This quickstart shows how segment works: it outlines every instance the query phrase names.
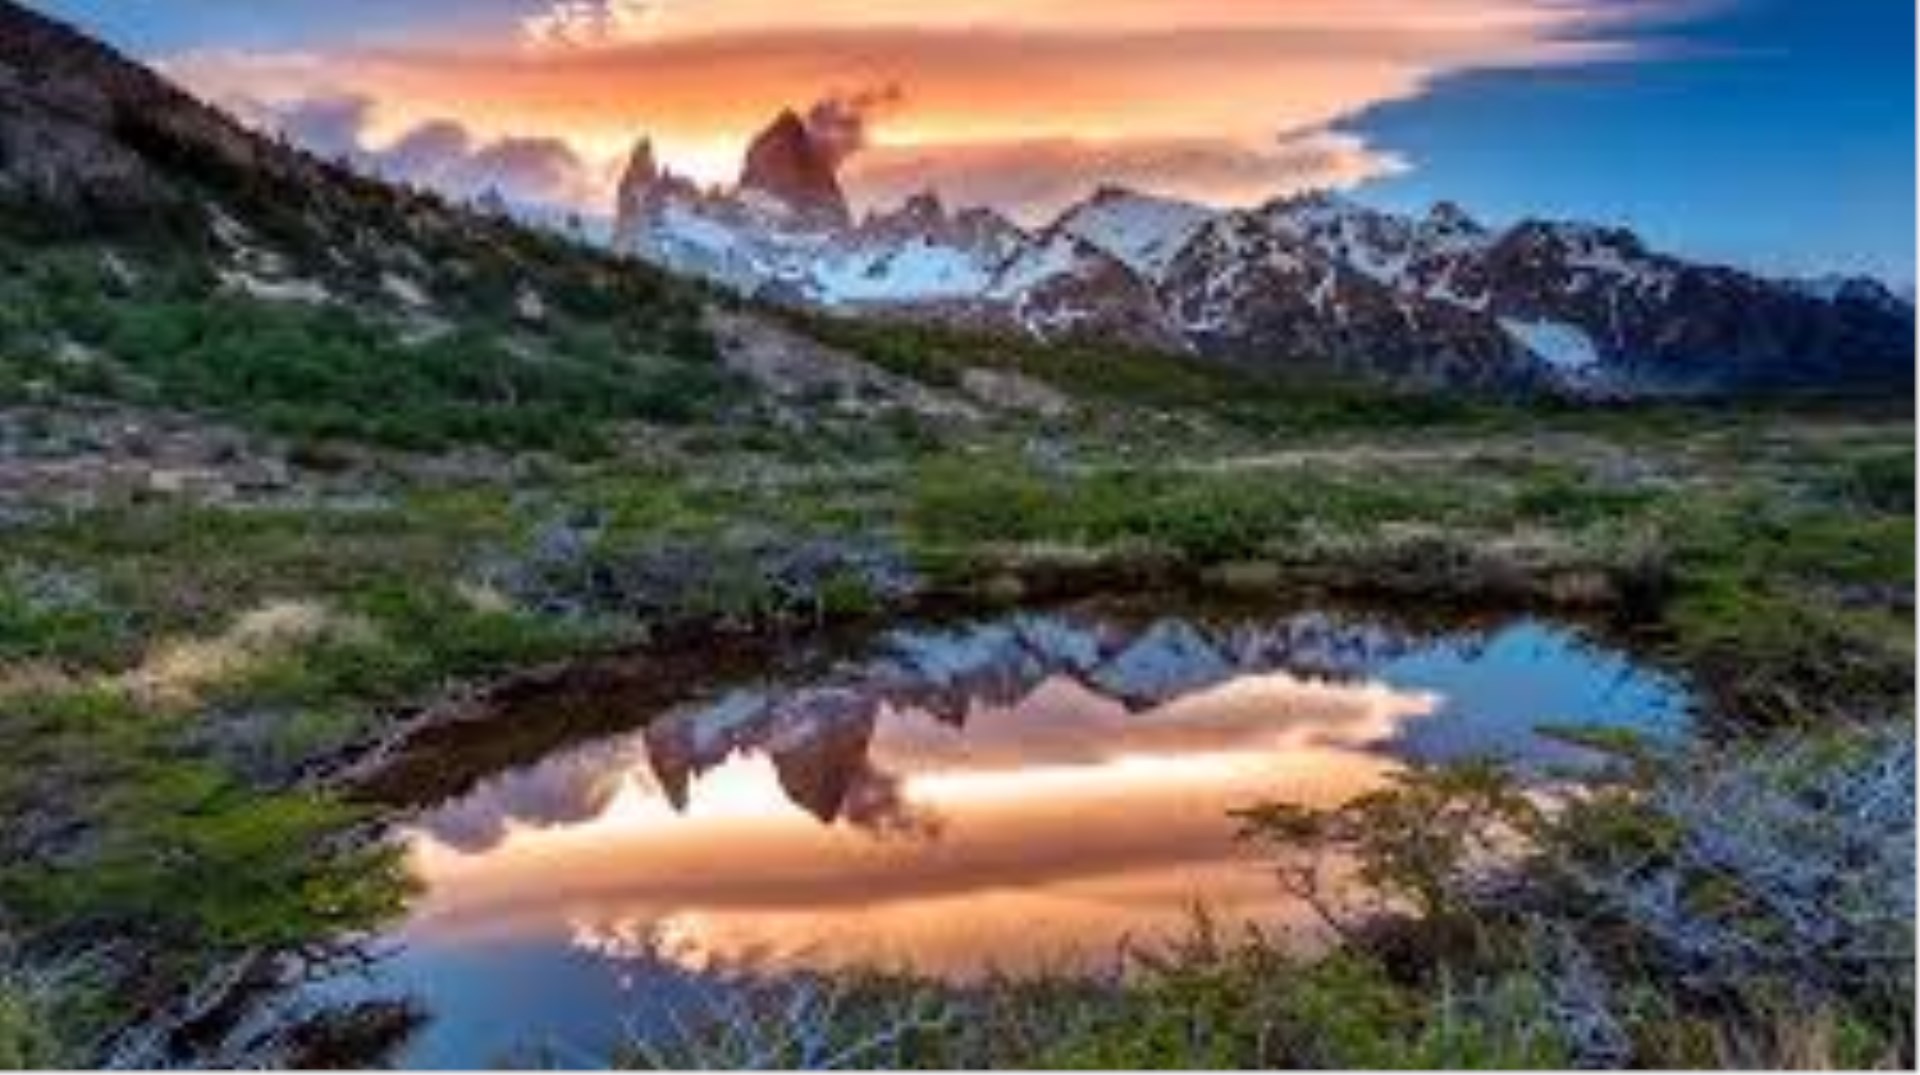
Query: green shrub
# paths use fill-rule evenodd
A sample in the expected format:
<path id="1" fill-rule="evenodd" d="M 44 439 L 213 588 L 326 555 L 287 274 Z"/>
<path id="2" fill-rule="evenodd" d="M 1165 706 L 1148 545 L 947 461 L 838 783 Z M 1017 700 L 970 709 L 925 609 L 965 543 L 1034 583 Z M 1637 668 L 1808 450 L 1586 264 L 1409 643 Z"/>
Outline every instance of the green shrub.
<path id="1" fill-rule="evenodd" d="M 73 999 L 52 975 L 0 964 L 0 1070 L 14 1071 L 47 1070 L 85 1066 L 87 1059 L 75 1043 L 79 1038 L 72 1009 Z"/>
<path id="2" fill-rule="evenodd" d="M 1849 462 L 1842 473 L 1833 483 L 1834 491 L 1842 498 L 1880 512 L 1910 515 L 1914 512 L 1916 480 L 1914 455 L 1910 452 L 1889 452 L 1875 454 Z"/>

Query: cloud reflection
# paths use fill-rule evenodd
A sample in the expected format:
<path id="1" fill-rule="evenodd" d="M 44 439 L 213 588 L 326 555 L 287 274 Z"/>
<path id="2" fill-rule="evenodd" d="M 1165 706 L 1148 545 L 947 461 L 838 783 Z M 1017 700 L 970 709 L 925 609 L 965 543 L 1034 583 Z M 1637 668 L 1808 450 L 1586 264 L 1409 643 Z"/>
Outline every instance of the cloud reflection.
<path id="1" fill-rule="evenodd" d="M 1274 633 L 1213 633 L 1172 620 L 1129 635 L 1104 626 L 1031 618 L 955 631 L 896 635 L 881 658 L 788 693 L 739 693 L 657 719 L 643 734 L 506 777 L 424 822 L 413 852 L 429 893 L 409 933 L 424 943 L 498 943 L 547 936 L 607 956 L 650 945 L 688 967 L 751 962 L 807 966 L 876 961 L 965 974 L 1107 949 L 1128 932 L 1175 927 L 1194 902 L 1278 914 L 1273 887 L 1230 837 L 1227 810 L 1273 792 L 1329 804 L 1377 783 L 1393 766 L 1374 747 L 1442 705 L 1432 693 L 1259 670 L 1281 651 Z"/>

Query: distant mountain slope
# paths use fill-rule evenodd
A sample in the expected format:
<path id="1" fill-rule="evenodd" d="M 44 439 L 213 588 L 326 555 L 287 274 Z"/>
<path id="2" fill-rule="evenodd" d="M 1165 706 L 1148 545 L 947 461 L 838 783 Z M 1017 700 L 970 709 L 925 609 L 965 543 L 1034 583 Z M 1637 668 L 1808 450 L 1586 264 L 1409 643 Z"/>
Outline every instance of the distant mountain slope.
<path id="1" fill-rule="evenodd" d="M 1327 366 L 1408 383 L 1486 388 L 1552 387 L 1577 393 L 1623 395 L 1814 391 L 1858 392 L 1913 384 L 1913 307 L 1872 280 L 1780 281 L 1655 253 L 1631 232 L 1579 223 L 1527 221 L 1502 231 L 1485 227 L 1449 203 L 1418 219 L 1394 215 L 1326 194 L 1278 200 L 1257 210 L 1223 211 L 1114 188 L 1103 189 L 1035 232 L 984 209 L 953 214 L 930 194 L 852 226 L 820 207 L 820 189 L 837 189 L 828 176 L 810 175 L 804 189 L 761 183 L 747 194 L 705 190 L 658 171 L 649 152 L 624 186 L 617 249 L 717 280 L 743 292 L 837 310 L 1012 328 L 1046 340 L 1071 335 L 1175 349 L 1256 367 Z M 800 136 L 787 117 L 759 140 L 787 145 Z"/>
<path id="2" fill-rule="evenodd" d="M 723 369 L 705 320 L 704 288 L 489 214 L 363 178 L 251 131 L 87 36 L 11 2 L 0 0 L 0 399 L 71 391 L 218 412 L 300 435 L 372 437 L 409 447 L 480 441 L 510 447 L 587 448 L 624 424 L 678 421 L 745 402 L 741 386 Z"/>
<path id="3" fill-rule="evenodd" d="M 1191 203 L 1136 194 L 1118 187 L 1105 187 L 1060 217 L 1059 227 L 1120 259 L 1129 268 L 1150 282 L 1159 283 L 1176 257 L 1213 218 L 1212 211 Z"/>

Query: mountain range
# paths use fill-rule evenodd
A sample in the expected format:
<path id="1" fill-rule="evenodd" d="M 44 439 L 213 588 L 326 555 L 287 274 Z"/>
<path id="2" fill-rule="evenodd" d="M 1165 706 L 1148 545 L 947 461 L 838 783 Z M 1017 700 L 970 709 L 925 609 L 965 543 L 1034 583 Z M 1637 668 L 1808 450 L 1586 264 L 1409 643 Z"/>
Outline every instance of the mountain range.
<path id="1" fill-rule="evenodd" d="M 1661 254 L 1628 229 L 1536 219 L 1494 229 L 1448 202 L 1417 218 L 1385 212 L 1329 192 L 1286 197 L 1252 209 L 1219 209 L 1116 187 L 1101 189 L 1039 228 L 1026 228 L 991 208 L 951 208 L 932 192 L 855 220 L 829 154 L 795 113 L 786 112 L 754 140 L 735 187 L 708 190 L 660 168 L 650 143 L 640 143 L 620 184 L 613 241 L 617 250 L 766 299 L 864 316 L 901 317 L 1023 333 L 1044 340 L 1093 337 L 1255 367 L 1309 365 L 1421 385 L 1490 389 L 1545 388 L 1595 395 L 1686 395 L 1912 385 L 1914 370 L 1913 305 L 1872 279 L 1781 280 Z"/>
<path id="2" fill-rule="evenodd" d="M 1660 254 L 1626 229 L 1534 220 L 1494 229 L 1448 203 L 1418 217 L 1396 216 L 1330 193 L 1287 197 L 1253 209 L 1220 209 L 1118 188 L 1101 189 L 1038 228 L 989 208 L 951 207 L 929 192 L 888 211 L 856 215 L 837 172 L 842 157 L 794 112 L 783 113 L 749 145 L 737 184 L 713 190 L 671 173 L 643 140 L 620 181 L 610 258 L 578 233 L 557 237 L 514 225 L 499 200 L 479 211 L 365 177 L 254 131 L 82 33 L 0 0 L 0 208 L 25 256 L 134 229 L 147 238 L 92 258 L 107 284 L 157 302 L 231 293 L 267 302 L 357 310 L 405 348 L 506 319 L 501 361 L 529 381 L 507 393 L 522 404 L 563 365 L 601 401 L 625 391 L 645 411 L 678 407 L 669 397 L 711 365 L 703 290 L 634 262 L 639 259 L 767 301 L 874 319 L 910 319 L 1055 341 L 1096 339 L 1253 369 L 1336 371 L 1413 386 L 1622 396 L 1792 391 L 1903 393 L 1914 383 L 1914 307 L 1870 279 L 1780 280 Z M 182 400 L 206 387 L 170 358 L 133 345 L 140 333 L 13 319 L 14 350 L 104 354 L 136 388 L 160 371 L 178 377 Z M 418 377 L 470 389 L 452 346 Z M 502 421 L 476 389 L 456 423 Z"/>

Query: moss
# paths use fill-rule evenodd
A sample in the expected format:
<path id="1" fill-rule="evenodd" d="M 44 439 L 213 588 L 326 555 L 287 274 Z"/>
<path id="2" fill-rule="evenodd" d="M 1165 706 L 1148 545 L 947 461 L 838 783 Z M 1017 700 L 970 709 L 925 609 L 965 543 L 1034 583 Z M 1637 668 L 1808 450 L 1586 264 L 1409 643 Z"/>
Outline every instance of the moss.
<path id="1" fill-rule="evenodd" d="M 1585 475 L 1562 467 L 1545 467 L 1530 473 L 1514 494 L 1513 510 L 1524 518 L 1558 526 L 1581 527 L 1614 522 L 1630 517 L 1657 502 L 1661 495 L 1650 490 L 1611 488 L 1588 480 Z"/>
<path id="2" fill-rule="evenodd" d="M 1398 521 L 1462 519 L 1479 505 L 1475 496 L 1451 497 L 1445 486 L 1408 480 L 1371 481 L 1292 474 L 1282 481 L 1263 471 L 1183 472 L 1149 468 L 1110 468 L 1048 476 L 1010 459 L 952 459 L 929 463 L 915 475 L 909 521 L 918 540 L 929 546 L 975 543 L 1055 543 L 1099 548 L 1142 544 L 1166 549 L 1197 565 L 1255 559 L 1297 540 L 1311 524 L 1365 534 Z"/>
<path id="3" fill-rule="evenodd" d="M 83 1067 L 88 1059 L 79 1043 L 83 1038 L 76 1014 L 84 1005 L 67 984 L 44 975 L 0 964 L 0 1070 L 46 1070 Z"/>
<path id="4" fill-rule="evenodd" d="M 38 569 L 18 561 L 0 573 L 0 664 L 10 661 L 43 661 L 88 664 L 106 660 L 129 645 L 128 625 L 92 587 L 84 576 Z"/>
<path id="5" fill-rule="evenodd" d="M 1912 691 L 1913 520 L 1872 514 L 1847 515 L 1735 496 L 1717 503 L 1693 504 L 1677 539 L 1682 585 L 1667 615 L 1685 662 L 1720 692 L 1727 709 L 1764 723 L 1878 718 L 1904 709 Z"/>
<path id="6" fill-rule="evenodd" d="M 1827 482 L 1827 489 L 1839 500 L 1863 506 L 1873 511 L 1911 516 L 1915 506 L 1916 475 L 1913 454 L 1902 451 L 1877 451 L 1858 458 L 1843 459 L 1838 474 Z"/>
<path id="7" fill-rule="evenodd" d="M 377 926 L 401 911 L 406 887 L 395 852 L 382 846 L 355 851 L 329 850 L 332 836 L 350 825 L 358 815 L 322 798 L 295 794 L 262 795 L 237 786 L 205 767 L 185 766 L 152 771 L 135 784 L 112 790 L 95 808 L 101 839 L 51 873 L 12 868 L 0 874 L 0 892 L 28 926 L 51 927 L 76 939 L 99 937 L 157 944 L 189 965 L 170 970 L 205 968 L 205 960 L 250 949 L 310 945 L 319 939 Z"/>

